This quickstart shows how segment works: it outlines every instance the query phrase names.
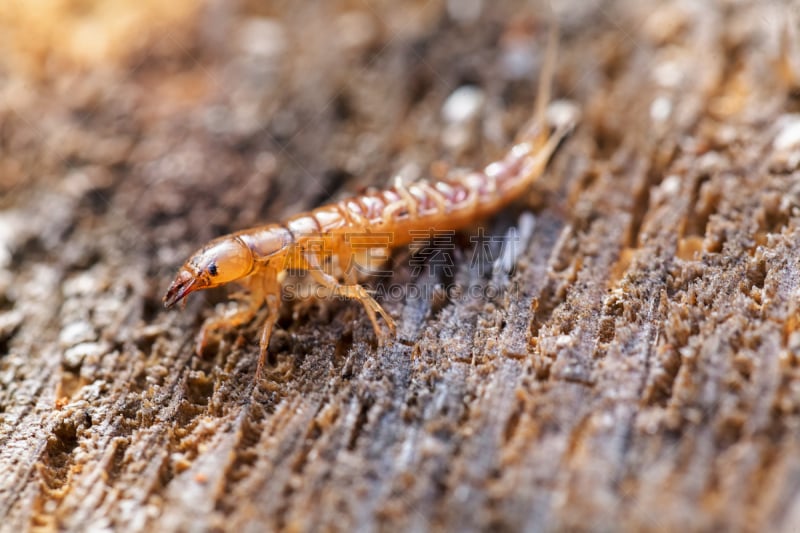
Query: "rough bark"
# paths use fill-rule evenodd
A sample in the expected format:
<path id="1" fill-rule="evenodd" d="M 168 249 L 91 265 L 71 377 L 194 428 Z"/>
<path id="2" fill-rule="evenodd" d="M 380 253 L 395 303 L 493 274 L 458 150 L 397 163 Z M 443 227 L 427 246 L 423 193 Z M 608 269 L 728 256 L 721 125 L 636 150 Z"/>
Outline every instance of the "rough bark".
<path id="1" fill-rule="evenodd" d="M 531 111 L 550 13 L 526 2 L 485 2 L 476 19 L 465 4 L 432 2 L 289 2 L 270 5 L 215 3 L 166 31 L 112 68 L 41 65 L 34 75 L 7 66 L 0 91 L 0 530 L 111 528 L 121 530 L 404 529 L 485 530 L 796 530 L 800 525 L 800 340 L 797 328 L 800 251 L 800 119 L 797 115 L 796 6 L 751 2 L 562 2 L 557 5 L 562 32 L 554 94 L 579 106 L 584 117 L 529 196 L 483 224 L 486 234 L 514 243 L 512 273 L 470 261 L 477 247 L 466 235 L 455 240 L 452 277 L 441 270 L 414 272 L 403 249 L 394 253 L 391 277 L 372 280 L 375 290 L 396 285 L 422 288 L 424 297 L 384 299 L 399 324 L 398 340 L 379 347 L 363 310 L 355 303 L 310 299 L 285 301 L 266 378 L 253 386 L 259 320 L 228 333 L 199 356 L 193 353 L 198 327 L 228 299 L 224 290 L 191 299 L 184 312 L 164 312 L 159 297 L 187 254 L 213 236 L 300 212 L 368 185 L 384 185 L 394 173 L 434 175 L 446 167 L 478 167 L 505 150 Z M 441 110 L 450 93 L 467 84 L 481 87 L 484 99 L 472 121 L 448 125 Z M 480 287 L 480 292 L 446 296 L 437 286 Z"/>

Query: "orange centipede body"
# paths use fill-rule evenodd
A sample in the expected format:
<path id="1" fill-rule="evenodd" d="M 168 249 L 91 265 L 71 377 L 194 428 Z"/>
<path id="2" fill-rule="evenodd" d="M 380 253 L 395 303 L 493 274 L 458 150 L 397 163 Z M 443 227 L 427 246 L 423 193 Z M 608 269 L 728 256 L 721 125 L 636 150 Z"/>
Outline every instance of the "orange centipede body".
<path id="1" fill-rule="evenodd" d="M 458 230 L 481 218 L 491 215 L 523 193 L 543 172 L 555 149 L 576 122 L 576 113 L 567 114 L 551 132 L 545 116 L 549 79 L 554 60 L 551 52 L 541 75 L 537 109 L 533 120 L 505 156 L 482 169 L 464 174 L 460 177 L 433 182 L 419 181 L 406 186 L 398 180 L 388 189 L 369 192 L 297 215 L 281 223 L 259 226 L 223 236 L 211 241 L 190 257 L 180 270 L 164 296 L 164 305 L 170 308 L 196 290 L 206 289 L 237 281 L 249 289 L 248 297 L 233 314 L 215 318 L 204 325 L 201 340 L 210 331 L 224 327 L 234 327 L 250 321 L 262 306 L 266 304 L 268 313 L 260 335 L 260 355 L 256 372 L 257 377 L 264 363 L 272 331 L 278 316 L 280 301 L 280 273 L 285 270 L 306 270 L 314 281 L 327 288 L 335 295 L 358 300 L 362 303 L 379 339 L 387 338 L 379 325 L 377 317 L 381 316 L 394 335 L 395 321 L 355 278 L 352 272 L 345 273 L 343 281 L 324 269 L 325 254 L 333 254 L 341 262 L 352 256 L 354 249 L 348 236 L 358 233 L 392 235 L 380 246 L 393 247 L 409 244 L 416 232 L 426 229 Z M 555 50 L 553 37 L 549 50 Z"/>

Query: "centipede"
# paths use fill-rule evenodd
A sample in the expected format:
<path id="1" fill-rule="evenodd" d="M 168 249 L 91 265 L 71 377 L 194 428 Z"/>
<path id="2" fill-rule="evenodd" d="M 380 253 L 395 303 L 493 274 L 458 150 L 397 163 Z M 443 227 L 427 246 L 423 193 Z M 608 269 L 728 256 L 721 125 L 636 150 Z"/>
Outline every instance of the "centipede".
<path id="1" fill-rule="evenodd" d="M 285 271 L 306 271 L 316 283 L 326 288 L 333 295 L 361 302 L 380 343 L 392 338 L 396 332 L 395 320 L 359 281 L 353 271 L 338 274 L 325 267 L 325 253 L 334 255 L 342 263 L 355 252 L 348 236 L 356 233 L 392 235 L 381 245 L 390 248 L 408 245 L 415 234 L 426 229 L 458 230 L 490 216 L 522 195 L 544 172 L 557 147 L 577 123 L 577 112 L 562 114 L 555 120 L 548 111 L 557 44 L 557 31 L 553 30 L 550 35 L 540 75 L 535 112 L 504 156 L 486 165 L 483 169 L 467 171 L 435 181 L 421 180 L 407 185 L 397 178 L 391 187 L 381 190 L 373 190 L 293 216 L 281 222 L 254 227 L 219 237 L 205 244 L 185 262 L 166 291 L 163 302 L 167 310 L 185 300 L 190 293 L 238 282 L 246 290 L 234 312 L 211 318 L 204 324 L 198 337 L 201 345 L 210 333 L 219 329 L 234 328 L 251 321 L 264 305 L 268 309 L 258 338 L 260 350 L 256 371 L 257 378 L 264 367 L 272 333 L 279 315 L 281 299 L 281 280 Z M 388 334 L 381 328 L 378 317 L 384 321 Z"/>

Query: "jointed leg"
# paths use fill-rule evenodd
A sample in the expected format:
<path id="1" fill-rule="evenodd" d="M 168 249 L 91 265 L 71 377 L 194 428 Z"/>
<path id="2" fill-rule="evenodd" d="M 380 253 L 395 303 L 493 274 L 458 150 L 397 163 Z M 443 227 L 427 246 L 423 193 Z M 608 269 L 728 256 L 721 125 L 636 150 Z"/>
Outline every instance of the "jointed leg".
<path id="1" fill-rule="evenodd" d="M 423 180 L 417 184 L 431 197 L 436 205 L 438 212 L 442 214 L 447 213 L 448 210 L 447 201 L 444 195 L 440 192 L 427 181 Z"/>
<path id="2" fill-rule="evenodd" d="M 397 192 L 405 203 L 410 216 L 412 219 L 417 217 L 417 200 L 408 190 L 400 177 L 396 176 L 394 182 L 394 187 Z"/>
<path id="3" fill-rule="evenodd" d="M 412 219 L 417 217 L 417 201 L 410 193 L 403 183 L 401 177 L 396 177 L 394 183 L 394 188 L 400 197 L 400 199 L 386 206 L 383 212 L 383 218 L 384 224 L 389 225 L 397 212 L 405 210 Z"/>
<path id="4" fill-rule="evenodd" d="M 248 292 L 238 293 L 235 297 L 240 300 L 240 304 L 232 311 L 219 316 L 208 319 L 203 325 L 197 339 L 196 352 L 199 356 L 203 353 L 204 349 L 208 342 L 209 337 L 212 333 L 222 329 L 231 329 L 248 322 L 254 317 L 258 310 L 263 304 L 264 299 L 263 286 L 258 278 L 250 277 L 243 283 L 249 290 Z"/>
<path id="5" fill-rule="evenodd" d="M 273 269 L 266 269 L 261 276 L 261 284 L 264 301 L 267 307 L 267 316 L 262 327 L 260 337 L 260 352 L 255 375 L 256 379 L 260 378 L 268 350 L 270 338 L 279 314 L 280 304 L 281 287 L 277 277 L 277 272 Z"/>
<path id="6" fill-rule="evenodd" d="M 277 272 L 270 268 L 266 268 L 250 276 L 245 284 L 250 292 L 241 295 L 241 305 L 232 313 L 211 319 L 205 323 L 200 333 L 196 349 L 197 353 L 201 354 L 208 340 L 209 335 L 216 330 L 235 327 L 251 321 L 263 304 L 267 305 L 267 316 L 261 330 L 260 337 L 260 352 L 256 372 L 256 378 L 260 377 L 265 362 L 272 331 L 277 320 L 280 306 L 280 284 L 277 279 Z"/>
<path id="7" fill-rule="evenodd" d="M 359 267 L 353 248 L 348 246 L 342 246 L 337 252 L 337 257 L 339 269 L 341 271 L 341 275 L 345 282 L 348 285 L 357 283 L 358 275 L 358 267 Z"/>
<path id="8" fill-rule="evenodd" d="M 343 285 L 335 278 L 322 270 L 319 266 L 319 259 L 314 253 L 306 253 L 305 257 L 308 264 L 308 270 L 312 277 L 320 284 L 330 289 L 336 295 L 359 300 L 364 307 L 372 324 L 379 341 L 384 340 L 384 335 L 377 321 L 377 314 L 380 314 L 393 334 L 395 333 L 396 327 L 394 320 L 367 291 L 364 287 L 358 284 Z"/>

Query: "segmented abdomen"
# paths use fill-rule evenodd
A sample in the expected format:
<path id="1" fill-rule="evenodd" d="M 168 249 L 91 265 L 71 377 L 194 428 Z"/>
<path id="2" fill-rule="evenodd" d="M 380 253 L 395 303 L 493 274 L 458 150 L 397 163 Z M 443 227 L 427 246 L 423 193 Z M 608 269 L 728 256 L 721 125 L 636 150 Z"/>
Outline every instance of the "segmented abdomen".
<path id="1" fill-rule="evenodd" d="M 401 231 L 410 226 L 420 226 L 429 222 L 439 228 L 457 229 L 475 216 L 488 214 L 516 196 L 520 187 L 525 186 L 530 178 L 527 174 L 524 163 L 531 150 L 531 146 L 525 143 L 513 147 L 503 159 L 490 164 L 481 171 L 471 172 L 458 179 L 437 181 L 433 183 L 417 182 L 401 188 L 395 186 L 382 190 L 375 190 L 315 209 L 308 213 L 288 219 L 284 224 L 294 237 L 296 241 L 303 236 L 337 233 L 345 231 Z"/>

